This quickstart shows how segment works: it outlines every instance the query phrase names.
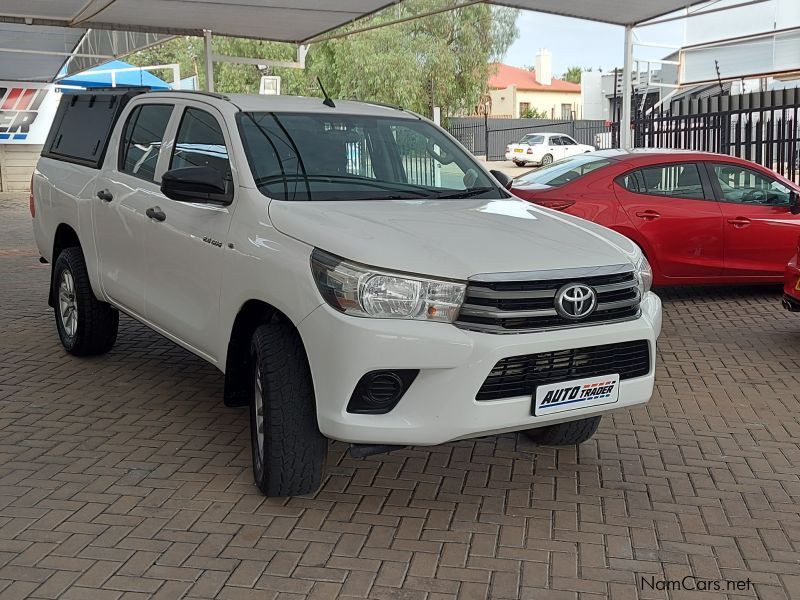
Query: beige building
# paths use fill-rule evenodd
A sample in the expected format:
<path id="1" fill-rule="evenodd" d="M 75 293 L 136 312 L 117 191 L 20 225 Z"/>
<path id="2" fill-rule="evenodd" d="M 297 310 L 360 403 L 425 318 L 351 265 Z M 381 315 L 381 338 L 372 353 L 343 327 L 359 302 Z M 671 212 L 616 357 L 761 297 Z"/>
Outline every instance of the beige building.
<path id="1" fill-rule="evenodd" d="M 489 83 L 491 102 L 490 117 L 523 118 L 528 108 L 545 114 L 543 118 L 568 120 L 582 118 L 581 85 L 557 79 L 552 76 L 551 56 L 549 50 L 541 50 L 536 57 L 535 67 L 533 71 L 499 63 L 494 65 L 494 72 L 490 77 Z"/>

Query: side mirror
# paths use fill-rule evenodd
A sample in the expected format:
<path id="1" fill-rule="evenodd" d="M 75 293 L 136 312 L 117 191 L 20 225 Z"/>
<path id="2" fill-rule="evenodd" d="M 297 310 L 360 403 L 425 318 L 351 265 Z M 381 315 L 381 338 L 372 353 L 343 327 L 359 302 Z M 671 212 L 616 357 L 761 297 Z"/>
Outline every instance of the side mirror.
<path id="1" fill-rule="evenodd" d="M 800 200 L 798 196 L 798 193 L 794 191 L 790 191 L 789 198 L 789 209 L 792 214 L 800 214 Z"/>
<path id="2" fill-rule="evenodd" d="M 173 200 L 186 202 L 231 204 L 232 198 L 222 173 L 216 169 L 205 166 L 190 167 L 173 169 L 162 174 L 161 190 L 164 195 Z"/>
<path id="3" fill-rule="evenodd" d="M 513 183 L 513 179 L 501 171 L 497 170 L 491 170 L 490 172 L 494 177 L 501 185 L 504 189 L 510 190 Z"/>

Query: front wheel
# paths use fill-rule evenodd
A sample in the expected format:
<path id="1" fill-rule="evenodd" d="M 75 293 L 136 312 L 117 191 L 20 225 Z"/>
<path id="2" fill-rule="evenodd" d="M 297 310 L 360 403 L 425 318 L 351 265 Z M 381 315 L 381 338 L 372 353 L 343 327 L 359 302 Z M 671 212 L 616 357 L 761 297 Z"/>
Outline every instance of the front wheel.
<path id="1" fill-rule="evenodd" d="M 555 446 L 562 446 L 580 444 L 588 440 L 594 435 L 598 428 L 601 420 L 601 416 L 596 416 L 568 422 L 556 424 L 534 429 L 526 430 L 523 433 L 532 440 L 542 445 Z"/>
<path id="2" fill-rule="evenodd" d="M 545 155 L 544 155 L 541 161 L 541 166 L 547 166 L 553 163 L 553 158 L 551 154 L 547 154 Z"/>
<path id="3" fill-rule="evenodd" d="M 252 339 L 251 347 L 253 390 L 250 408 L 252 460 L 255 483 L 266 496 L 290 496 L 314 493 L 321 485 L 324 473 L 327 451 L 327 440 L 318 429 L 312 377 L 302 341 L 297 331 L 290 322 L 282 318 L 275 318 L 270 322 L 257 328 Z"/>
<path id="4" fill-rule="evenodd" d="M 58 255 L 53 268 L 53 291 L 55 318 L 59 337 L 64 348 L 70 353 L 77 356 L 96 355 L 108 352 L 113 346 L 117 337 L 119 317 L 118 311 L 110 305 L 97 299 L 92 291 L 85 262 L 81 249 L 77 247 L 71 247 L 64 250 Z"/>

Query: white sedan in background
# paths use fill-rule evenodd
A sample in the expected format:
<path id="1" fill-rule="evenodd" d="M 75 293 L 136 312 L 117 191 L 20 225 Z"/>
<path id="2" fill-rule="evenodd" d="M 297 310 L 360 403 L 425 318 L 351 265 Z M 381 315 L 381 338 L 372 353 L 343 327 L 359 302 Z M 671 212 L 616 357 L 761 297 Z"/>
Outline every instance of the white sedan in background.
<path id="1" fill-rule="evenodd" d="M 595 151 L 595 146 L 580 144 L 571 137 L 560 133 L 537 133 L 525 135 L 519 142 L 506 146 L 505 160 L 511 160 L 518 166 L 532 165 L 537 166 L 546 166 L 555 161 L 577 154 Z"/>

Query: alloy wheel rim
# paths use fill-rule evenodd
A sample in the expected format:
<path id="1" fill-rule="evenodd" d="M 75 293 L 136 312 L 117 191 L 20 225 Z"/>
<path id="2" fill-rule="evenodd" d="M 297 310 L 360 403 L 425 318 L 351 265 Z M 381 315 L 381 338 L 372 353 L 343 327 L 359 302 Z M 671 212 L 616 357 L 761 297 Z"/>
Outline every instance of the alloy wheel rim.
<path id="1" fill-rule="evenodd" d="M 263 465 L 264 441 L 264 409 L 263 390 L 261 380 L 260 368 L 257 366 L 255 370 L 255 404 L 256 420 L 257 456 L 261 465 Z"/>
<path id="2" fill-rule="evenodd" d="M 78 320 L 77 304 L 75 294 L 75 286 L 73 276 L 69 270 L 64 270 L 61 275 L 59 287 L 59 309 L 62 326 L 67 336 L 73 338 L 77 330 Z"/>

